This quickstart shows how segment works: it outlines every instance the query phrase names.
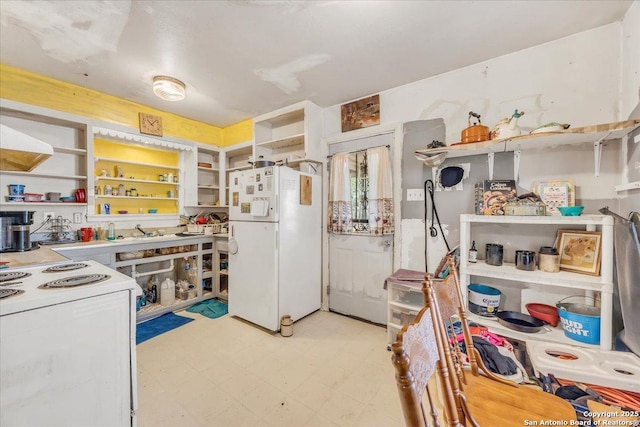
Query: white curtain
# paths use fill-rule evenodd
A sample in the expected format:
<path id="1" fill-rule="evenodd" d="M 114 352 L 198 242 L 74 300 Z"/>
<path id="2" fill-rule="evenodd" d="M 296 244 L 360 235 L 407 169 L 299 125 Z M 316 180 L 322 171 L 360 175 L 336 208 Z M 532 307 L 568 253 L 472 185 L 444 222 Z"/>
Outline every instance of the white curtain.
<path id="1" fill-rule="evenodd" d="M 369 216 L 369 230 L 370 234 L 385 235 L 394 233 L 393 193 L 392 184 L 392 174 L 388 148 L 384 146 L 367 149 L 367 154 L 369 185 L 368 190 Z"/>
<path id="2" fill-rule="evenodd" d="M 349 164 L 349 153 L 337 153 L 332 157 L 331 164 L 328 215 L 328 233 L 353 233 L 351 190 Z"/>

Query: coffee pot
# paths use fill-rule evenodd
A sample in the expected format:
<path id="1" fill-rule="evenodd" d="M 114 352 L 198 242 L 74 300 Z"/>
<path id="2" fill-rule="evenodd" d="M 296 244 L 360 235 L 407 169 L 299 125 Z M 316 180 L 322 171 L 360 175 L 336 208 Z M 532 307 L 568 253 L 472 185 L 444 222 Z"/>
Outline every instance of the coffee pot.
<path id="1" fill-rule="evenodd" d="M 30 225 L 33 224 L 33 217 L 34 211 L 0 211 L 1 224 L 0 233 L 0 240 L 2 243 L 0 246 L 0 252 L 18 252 L 27 251 L 38 247 L 32 247 L 30 240 Z"/>
<path id="2" fill-rule="evenodd" d="M 520 112 L 516 109 L 512 116 L 509 118 L 505 118 L 501 119 L 499 123 L 491 130 L 490 135 L 490 140 L 509 138 L 515 137 L 521 135 L 521 130 L 517 123 L 518 119 L 524 114 L 524 112 Z"/>

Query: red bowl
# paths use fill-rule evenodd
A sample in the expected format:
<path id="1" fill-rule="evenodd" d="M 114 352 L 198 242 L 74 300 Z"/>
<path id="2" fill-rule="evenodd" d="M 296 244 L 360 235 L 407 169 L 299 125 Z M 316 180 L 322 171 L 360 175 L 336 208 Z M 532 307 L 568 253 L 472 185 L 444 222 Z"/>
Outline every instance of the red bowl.
<path id="1" fill-rule="evenodd" d="M 527 310 L 531 316 L 547 323 L 554 327 L 557 326 L 559 319 L 558 309 L 556 307 L 545 304 L 537 303 L 529 303 L 525 305 Z"/>

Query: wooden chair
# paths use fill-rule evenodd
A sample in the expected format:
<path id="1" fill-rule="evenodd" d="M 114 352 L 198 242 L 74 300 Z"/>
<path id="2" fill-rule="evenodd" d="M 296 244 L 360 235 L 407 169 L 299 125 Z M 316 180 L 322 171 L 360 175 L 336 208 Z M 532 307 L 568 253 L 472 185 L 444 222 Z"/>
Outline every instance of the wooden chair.
<path id="1" fill-rule="evenodd" d="M 449 371 L 454 374 L 448 376 L 449 386 L 454 397 L 457 415 L 463 425 L 498 426 L 524 426 L 526 420 L 554 420 L 570 422 L 577 419 L 574 408 L 565 400 L 546 392 L 528 387 L 520 387 L 513 383 L 496 376 L 488 374 L 489 370 L 485 368 L 479 353 L 475 350 L 462 305 L 461 293 L 458 282 L 455 267 L 450 259 L 450 274 L 443 280 L 435 281 L 428 274 L 422 285 L 426 303 L 433 315 L 433 325 L 437 331 L 434 335 L 443 349 L 444 363 Z M 456 341 L 450 339 L 448 331 L 455 315 L 460 320 L 470 365 L 469 370 L 462 367 L 462 358 Z M 478 375 L 481 370 L 488 375 Z"/>
<path id="2" fill-rule="evenodd" d="M 440 421 L 451 427 L 463 426 L 458 418 L 455 401 L 448 378 L 449 372 L 445 360 L 442 340 L 436 338 L 437 330 L 434 326 L 433 312 L 428 307 L 424 307 L 418 314 L 415 320 L 400 331 L 391 347 L 392 351 L 392 362 L 396 371 L 396 381 L 406 426 L 411 427 L 425 427 L 430 425 L 422 403 L 426 391 L 430 407 L 430 417 L 433 421 L 433 425 L 440 426 Z M 444 414 L 438 414 L 435 397 L 428 391 L 427 384 L 437 370 L 438 378 L 444 399 L 443 406 Z"/>

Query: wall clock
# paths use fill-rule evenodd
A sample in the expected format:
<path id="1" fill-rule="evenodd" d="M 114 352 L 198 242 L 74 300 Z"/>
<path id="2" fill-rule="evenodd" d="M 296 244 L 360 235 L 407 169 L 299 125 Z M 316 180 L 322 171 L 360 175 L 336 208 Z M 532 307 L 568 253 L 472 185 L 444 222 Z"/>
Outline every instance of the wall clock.
<path id="1" fill-rule="evenodd" d="M 162 119 L 161 117 L 143 113 L 139 113 L 139 124 L 140 132 L 144 134 L 154 135 L 159 136 L 163 136 Z"/>

